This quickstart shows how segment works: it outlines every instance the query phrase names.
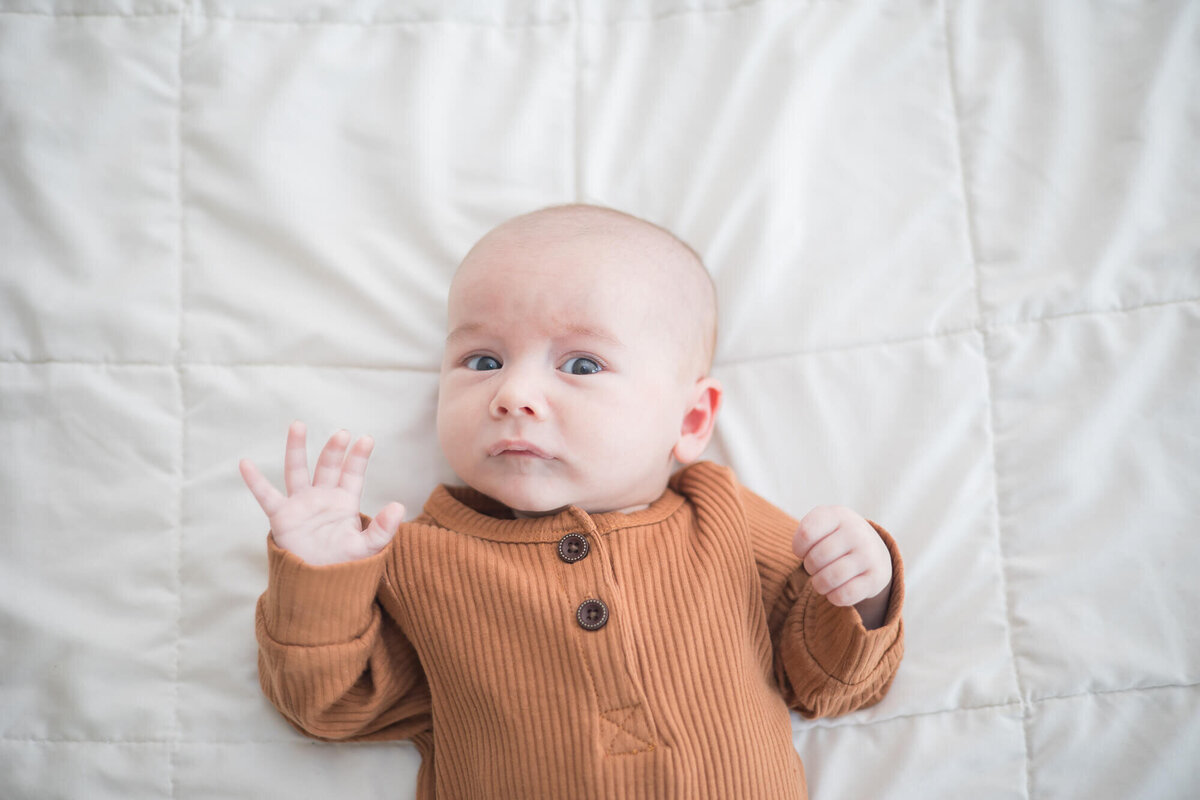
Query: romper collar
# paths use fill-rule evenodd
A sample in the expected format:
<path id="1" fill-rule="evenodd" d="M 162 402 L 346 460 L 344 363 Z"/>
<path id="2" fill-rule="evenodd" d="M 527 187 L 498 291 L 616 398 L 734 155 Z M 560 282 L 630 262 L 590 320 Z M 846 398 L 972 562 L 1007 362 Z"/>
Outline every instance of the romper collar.
<path id="1" fill-rule="evenodd" d="M 509 509 L 493 499 L 469 487 L 440 485 L 433 492 L 424 505 L 424 513 L 436 525 L 460 533 L 496 542 L 515 543 L 553 542 L 570 532 L 605 534 L 618 530 L 657 524 L 674 514 L 684 502 L 683 497 L 670 488 L 647 508 L 630 513 L 610 512 L 590 514 L 576 506 L 570 506 L 556 514 L 527 519 L 513 519 Z"/>

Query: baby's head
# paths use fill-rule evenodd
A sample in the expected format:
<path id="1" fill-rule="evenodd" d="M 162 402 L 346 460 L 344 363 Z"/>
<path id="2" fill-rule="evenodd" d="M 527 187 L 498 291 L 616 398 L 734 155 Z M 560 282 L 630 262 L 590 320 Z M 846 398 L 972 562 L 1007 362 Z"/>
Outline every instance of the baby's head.
<path id="1" fill-rule="evenodd" d="M 720 385 L 708 375 L 715 343 L 715 291 L 696 253 L 663 228 L 611 209 L 577 205 L 549 208 L 512 219 L 488 233 L 466 256 L 453 279 L 448 300 L 448 334 L 441 372 L 437 421 L 439 440 L 450 465 L 464 482 L 524 515 L 546 514 L 574 504 L 589 512 L 630 511 L 650 504 L 662 493 L 676 464 L 697 459 L 711 436 L 721 393 Z"/>

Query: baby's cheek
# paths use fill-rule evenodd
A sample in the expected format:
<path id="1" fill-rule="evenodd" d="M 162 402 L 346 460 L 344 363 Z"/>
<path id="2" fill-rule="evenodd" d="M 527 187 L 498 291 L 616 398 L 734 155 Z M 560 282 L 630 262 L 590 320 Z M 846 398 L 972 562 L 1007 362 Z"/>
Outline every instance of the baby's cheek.
<path id="1" fill-rule="evenodd" d="M 658 462 L 664 436 L 660 427 L 648 423 L 653 418 L 642 410 L 631 409 L 625 413 L 606 430 L 597 428 L 591 432 L 595 448 L 606 451 L 613 462 L 623 464 L 622 469 L 629 470 L 631 475 L 636 474 L 635 470 L 644 470 L 648 464 Z"/>
<path id="2" fill-rule="evenodd" d="M 437 431 L 439 443 L 444 454 L 454 470 L 458 471 L 466 466 L 464 462 L 469 454 L 474 425 L 465 417 L 462 403 L 453 398 L 439 404 L 437 423 Z"/>
<path id="3" fill-rule="evenodd" d="M 621 449 L 620 435 L 611 426 L 593 425 L 583 425 L 572 437 L 578 449 L 595 457 L 610 458 L 613 453 L 619 453 Z"/>

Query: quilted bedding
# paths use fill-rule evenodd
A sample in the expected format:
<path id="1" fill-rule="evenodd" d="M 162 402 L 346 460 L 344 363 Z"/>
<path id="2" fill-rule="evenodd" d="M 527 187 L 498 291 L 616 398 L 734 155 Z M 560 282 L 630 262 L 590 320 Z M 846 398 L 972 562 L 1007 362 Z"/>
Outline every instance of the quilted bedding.
<path id="1" fill-rule="evenodd" d="M 569 200 L 612 205 L 668 226 L 702 252 L 722 297 L 717 367 L 727 398 L 710 458 L 733 465 L 745 483 L 799 516 L 816 503 L 847 503 L 895 532 L 908 565 L 907 654 L 890 695 L 879 706 L 838 719 L 793 723 L 814 798 L 1183 798 L 1200 796 L 1200 87 L 1200 3 L 1186 1 L 780 0 L 393 0 L 1 0 L 0 5 L 0 798 L 412 797 L 418 758 L 410 744 L 316 744 L 292 730 L 258 692 L 252 606 L 265 584 L 264 519 L 236 473 L 238 457 L 252 456 L 278 483 L 287 422 L 304 418 L 317 440 L 340 426 L 378 439 L 363 506 L 370 514 L 393 498 L 416 510 L 434 484 L 451 479 L 431 429 L 447 283 L 460 256 L 484 230 L 515 213 Z"/>

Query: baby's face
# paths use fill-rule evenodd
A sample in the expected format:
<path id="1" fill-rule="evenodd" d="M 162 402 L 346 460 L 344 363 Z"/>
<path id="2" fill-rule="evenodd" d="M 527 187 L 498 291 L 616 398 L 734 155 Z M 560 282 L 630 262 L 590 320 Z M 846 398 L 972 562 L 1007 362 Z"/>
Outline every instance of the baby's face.
<path id="1" fill-rule="evenodd" d="M 452 286 L 448 304 L 449 330 L 441 373 L 438 410 L 438 437 L 449 463 L 464 482 L 522 514 L 545 514 L 574 504 L 590 512 L 637 509 L 654 501 L 662 493 L 674 465 L 673 453 L 697 376 L 686 369 L 678 315 L 668 310 L 678 305 L 663 298 L 671 286 L 648 265 L 646 249 L 601 233 L 575 236 L 499 237 L 476 248 L 460 268 Z"/>

